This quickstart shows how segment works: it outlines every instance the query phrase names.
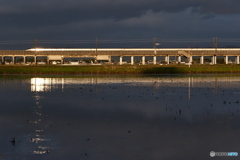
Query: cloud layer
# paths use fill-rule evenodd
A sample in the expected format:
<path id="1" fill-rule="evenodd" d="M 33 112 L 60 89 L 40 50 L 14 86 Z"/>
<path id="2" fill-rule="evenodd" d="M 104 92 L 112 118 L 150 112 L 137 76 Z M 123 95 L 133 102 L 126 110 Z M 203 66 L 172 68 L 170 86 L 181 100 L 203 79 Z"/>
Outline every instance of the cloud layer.
<path id="1" fill-rule="evenodd" d="M 101 38 L 116 39 L 127 38 L 131 39 L 138 38 L 150 38 L 154 37 L 173 38 L 211 38 L 213 37 L 236 38 L 239 32 L 238 29 L 240 26 L 238 19 L 240 10 L 238 8 L 240 1 L 234 0 L 155 0 L 146 1 L 144 0 L 123 0 L 119 1 L 107 0 L 50 0 L 34 1 L 26 0 L 22 1 L 10 0 L 4 0 L 0 2 L 0 26 L 1 32 L 0 36 L 2 40 L 13 40 L 32 39 L 36 38 L 43 39 L 86 39 Z"/>

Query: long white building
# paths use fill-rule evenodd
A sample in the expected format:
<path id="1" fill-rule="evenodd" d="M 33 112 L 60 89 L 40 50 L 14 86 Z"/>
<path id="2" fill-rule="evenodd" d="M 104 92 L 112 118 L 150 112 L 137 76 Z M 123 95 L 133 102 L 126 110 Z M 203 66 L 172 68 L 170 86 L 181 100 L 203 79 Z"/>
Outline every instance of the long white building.
<path id="1" fill-rule="evenodd" d="M 47 64 L 51 61 L 59 61 L 64 62 L 64 58 L 75 57 L 87 57 L 92 58 L 96 60 L 105 60 L 110 61 L 113 56 L 119 57 L 119 65 L 123 64 L 123 57 L 130 57 L 131 61 L 130 63 L 134 65 L 134 58 L 137 56 L 143 57 L 141 59 L 142 64 L 145 64 L 147 55 L 148 57 L 152 57 L 153 64 L 157 64 L 157 57 L 164 57 L 165 62 L 169 65 L 171 56 L 177 57 L 177 61 L 180 62 L 182 61 L 182 57 L 185 57 L 189 63 L 192 63 L 193 57 L 199 57 L 200 59 L 199 63 L 204 65 L 204 57 L 211 57 L 211 64 L 217 64 L 217 57 L 224 57 L 226 65 L 229 61 L 229 57 L 234 57 L 234 63 L 239 64 L 240 48 L 111 48 L 84 48 L 80 49 L 74 48 L 31 48 L 33 49 L 21 50 L 1 50 L 0 54 L 2 62 L 4 63 L 6 57 L 12 57 L 12 63 L 15 64 L 15 57 L 23 57 L 23 63 L 27 62 L 26 61 L 26 57 L 34 57 L 34 62 L 37 62 L 37 58 L 43 56 L 47 57 Z"/>

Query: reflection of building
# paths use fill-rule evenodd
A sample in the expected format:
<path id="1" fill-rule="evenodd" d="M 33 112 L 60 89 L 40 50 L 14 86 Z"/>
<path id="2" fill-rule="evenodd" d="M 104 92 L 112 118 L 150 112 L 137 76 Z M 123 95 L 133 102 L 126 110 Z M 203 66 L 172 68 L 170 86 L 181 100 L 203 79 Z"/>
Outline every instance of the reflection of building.
<path id="1" fill-rule="evenodd" d="M 171 87 L 184 87 L 190 83 L 192 88 L 194 83 L 194 87 L 209 87 L 209 85 L 213 88 L 217 88 L 217 86 L 221 84 L 221 87 L 232 87 L 234 86 L 228 84 L 234 82 L 238 82 L 240 81 L 240 77 L 190 77 L 177 77 L 179 76 L 173 77 L 124 77 L 118 76 L 114 77 L 106 77 L 102 76 L 104 77 L 87 77 L 65 78 L 32 78 L 31 81 L 31 91 L 34 92 L 50 92 L 56 89 L 61 89 L 63 92 L 64 88 L 67 88 L 73 86 L 71 85 L 81 84 L 85 85 L 104 84 L 120 84 L 131 85 L 133 86 L 141 84 L 142 85 L 154 85 L 154 87 L 166 86 Z"/>
<path id="2" fill-rule="evenodd" d="M 31 91 L 34 92 L 47 92 L 52 90 L 53 89 L 59 88 L 58 84 L 60 84 L 62 88 L 64 84 L 64 79 L 62 78 L 31 78 Z"/>
<path id="3" fill-rule="evenodd" d="M 44 154 L 49 153 L 50 148 L 51 149 L 49 145 L 49 141 L 51 141 L 50 135 L 46 134 L 45 129 L 47 125 L 47 124 L 43 122 L 43 118 L 45 118 L 45 114 L 44 116 L 42 112 L 43 107 L 40 103 L 43 97 L 37 92 L 40 91 L 41 91 L 39 87 L 38 90 L 36 93 L 34 93 L 35 106 L 32 107 L 32 111 L 33 117 L 32 119 L 28 120 L 29 126 L 30 124 L 32 129 L 33 127 L 33 131 L 29 136 L 29 141 L 31 144 L 33 151 L 32 149 L 32 154 Z M 39 86 L 41 84 L 43 84 L 44 80 L 42 79 L 35 79 L 31 81 L 38 82 Z"/>

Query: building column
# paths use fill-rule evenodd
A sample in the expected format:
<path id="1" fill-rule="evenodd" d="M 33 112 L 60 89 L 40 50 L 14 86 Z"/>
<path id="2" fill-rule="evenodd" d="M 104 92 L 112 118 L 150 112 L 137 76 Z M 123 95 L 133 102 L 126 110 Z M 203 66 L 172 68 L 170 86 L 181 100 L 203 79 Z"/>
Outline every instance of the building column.
<path id="1" fill-rule="evenodd" d="M 4 57 L 3 55 L 1 60 L 2 64 L 4 64 Z"/>
<path id="2" fill-rule="evenodd" d="M 154 56 L 153 57 L 153 64 L 156 65 L 156 60 L 157 62 L 156 58 L 158 57 Z"/>
<path id="3" fill-rule="evenodd" d="M 119 64 L 122 65 L 122 56 L 120 56 L 120 60 Z"/>
<path id="4" fill-rule="evenodd" d="M 61 64 L 63 64 L 64 58 L 62 55 L 61 60 Z"/>
<path id="5" fill-rule="evenodd" d="M 34 56 L 34 64 L 37 65 L 37 56 Z"/>
<path id="6" fill-rule="evenodd" d="M 47 65 L 50 65 L 49 55 L 48 57 L 47 55 Z"/>
<path id="7" fill-rule="evenodd" d="M 134 63 L 134 56 L 131 56 L 131 65 L 135 64 Z"/>
<path id="8" fill-rule="evenodd" d="M 181 56 L 178 56 L 178 62 L 181 63 Z"/>
<path id="9" fill-rule="evenodd" d="M 111 65 L 112 59 L 111 61 L 111 56 L 109 56 L 108 61 Z"/>
<path id="10" fill-rule="evenodd" d="M 210 63 L 215 64 L 215 57 L 213 55 L 211 59 L 213 61 Z"/>
<path id="11" fill-rule="evenodd" d="M 145 56 L 142 56 L 142 65 L 145 65 Z"/>
<path id="12" fill-rule="evenodd" d="M 14 66 L 15 62 L 15 58 L 16 57 L 12 56 L 12 63 Z"/>
<path id="13" fill-rule="evenodd" d="M 204 64 L 204 56 L 201 56 L 200 59 L 200 64 Z"/>
<path id="14" fill-rule="evenodd" d="M 26 58 L 27 57 L 23 56 L 23 64 L 27 63 L 26 62 Z"/>
<path id="15" fill-rule="evenodd" d="M 239 64 L 239 56 L 236 56 L 235 59 L 236 64 Z"/>
<path id="16" fill-rule="evenodd" d="M 228 56 L 225 56 L 224 60 L 225 58 L 225 64 L 228 64 Z"/>
<path id="17" fill-rule="evenodd" d="M 217 64 L 217 56 L 214 56 L 214 64 Z"/>
<path id="18" fill-rule="evenodd" d="M 165 56 L 165 61 L 168 65 L 169 63 L 169 56 Z"/>
<path id="19" fill-rule="evenodd" d="M 193 60 L 192 56 L 190 56 L 189 61 L 190 64 L 192 64 L 192 60 Z"/>

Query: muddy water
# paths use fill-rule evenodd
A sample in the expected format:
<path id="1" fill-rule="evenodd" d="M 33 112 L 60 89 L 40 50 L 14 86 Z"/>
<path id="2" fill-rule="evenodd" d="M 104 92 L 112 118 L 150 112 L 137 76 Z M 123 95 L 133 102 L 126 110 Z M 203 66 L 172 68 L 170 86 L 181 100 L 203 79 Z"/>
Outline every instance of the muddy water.
<path id="1" fill-rule="evenodd" d="M 240 140 L 240 76 L 208 76 L 122 76 L 64 77 L 58 78 L 49 76 L 40 78 L 36 77 L 4 76 L 0 78 L 0 159 L 13 160 L 25 159 L 48 160 L 56 159 L 61 160 L 69 159 L 116 160 L 157 160 L 162 159 L 177 160 L 196 159 L 194 160 L 211 159 L 209 155 L 210 151 L 223 152 L 240 152 L 239 144 Z M 240 157 L 230 157 L 235 159 Z M 220 159 L 225 157 L 217 157 Z"/>

